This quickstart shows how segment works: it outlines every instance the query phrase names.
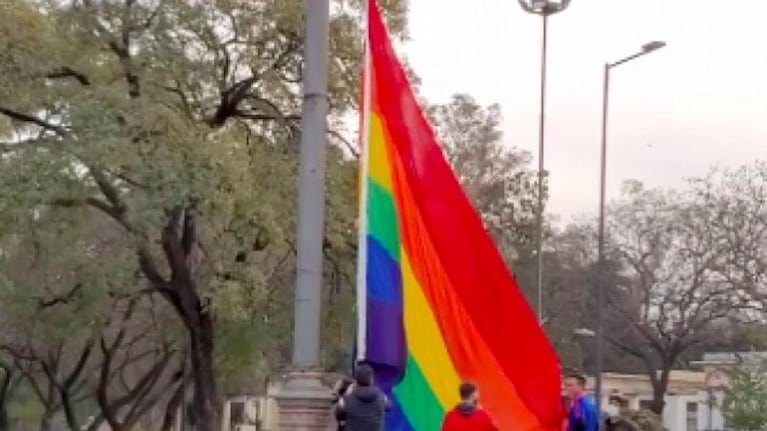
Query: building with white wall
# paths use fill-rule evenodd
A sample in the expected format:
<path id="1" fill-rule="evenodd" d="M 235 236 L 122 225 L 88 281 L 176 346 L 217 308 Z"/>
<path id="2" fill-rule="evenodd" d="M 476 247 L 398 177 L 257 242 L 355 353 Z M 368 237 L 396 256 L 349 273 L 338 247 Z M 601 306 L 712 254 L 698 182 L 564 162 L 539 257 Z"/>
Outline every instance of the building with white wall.
<path id="1" fill-rule="evenodd" d="M 733 367 L 740 366 L 745 367 L 758 366 L 767 361 L 767 352 L 727 352 L 723 353 L 704 353 L 702 360 L 690 362 L 691 366 L 702 369 L 705 374 L 705 388 L 701 392 L 700 397 L 702 401 L 701 406 L 701 417 L 705 426 L 698 429 L 708 431 L 718 431 L 727 429 L 725 420 L 722 413 L 721 408 L 725 395 L 725 391 L 730 385 L 730 376 L 729 372 Z"/>
<path id="2" fill-rule="evenodd" d="M 279 431 L 278 416 L 278 409 L 275 397 L 281 387 L 281 381 L 273 381 L 268 384 L 266 395 L 237 395 L 227 396 L 224 403 L 224 411 L 222 417 L 222 431 Z"/>
<path id="3" fill-rule="evenodd" d="M 701 415 L 701 392 L 705 387 L 705 373 L 701 371 L 689 371 L 675 370 L 670 373 L 668 389 L 664 401 L 663 425 L 670 431 L 701 431 L 707 428 L 702 428 L 703 421 Z M 644 374 L 603 373 L 602 377 L 603 389 L 603 405 L 607 403 L 610 394 L 618 392 L 628 399 L 630 408 L 636 410 L 648 408 L 653 398 L 653 388 L 648 376 Z M 593 387 L 593 379 L 590 378 L 589 386 Z"/>

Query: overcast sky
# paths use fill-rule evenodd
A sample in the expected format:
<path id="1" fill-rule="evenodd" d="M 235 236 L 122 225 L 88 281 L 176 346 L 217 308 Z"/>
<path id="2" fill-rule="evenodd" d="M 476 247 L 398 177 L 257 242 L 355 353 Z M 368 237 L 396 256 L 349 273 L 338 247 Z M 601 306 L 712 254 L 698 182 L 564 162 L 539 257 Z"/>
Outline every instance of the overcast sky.
<path id="1" fill-rule="evenodd" d="M 566 222 L 573 214 L 596 213 L 598 201 L 598 178 L 602 75 L 603 64 L 635 53 L 643 43 L 653 40 L 667 41 L 668 47 L 613 70 L 612 78 L 608 167 L 608 195 L 615 198 L 624 179 L 638 179 L 650 186 L 679 186 L 686 177 L 705 175 L 710 165 L 737 166 L 767 156 L 767 0 L 573 0 L 568 10 L 549 19 L 549 69 L 547 107 L 546 169 L 551 171 L 551 194 L 549 211 L 561 215 Z M 422 94 L 432 102 L 445 102 L 452 93 L 467 92 L 484 104 L 498 102 L 503 107 L 505 143 L 537 153 L 537 142 L 541 19 L 523 12 L 516 0 L 410 0 L 410 39 L 403 51 L 422 79 Z"/>

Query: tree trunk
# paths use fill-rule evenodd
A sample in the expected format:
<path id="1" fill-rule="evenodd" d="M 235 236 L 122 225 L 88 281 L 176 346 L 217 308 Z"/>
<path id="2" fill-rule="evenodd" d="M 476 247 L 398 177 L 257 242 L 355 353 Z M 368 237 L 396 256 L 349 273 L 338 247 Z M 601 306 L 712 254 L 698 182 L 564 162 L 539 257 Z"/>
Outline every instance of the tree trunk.
<path id="1" fill-rule="evenodd" d="M 8 411 L 8 404 L 12 396 L 16 379 L 15 374 L 10 367 L 3 367 L 4 374 L 0 388 L 0 431 L 9 431 L 10 427 Z"/>
<path id="2" fill-rule="evenodd" d="M 159 272 L 150 255 L 139 250 L 140 263 L 144 273 L 162 295 L 168 300 L 184 323 L 188 333 L 191 368 L 191 375 L 194 392 L 191 416 L 192 424 L 197 431 L 218 431 L 220 427 L 220 404 L 216 385 L 214 359 L 214 334 L 213 321 L 210 308 L 198 292 L 193 273 L 190 256 L 196 242 L 196 233 L 195 218 L 191 208 L 176 207 L 168 212 L 168 221 L 162 232 L 161 239 L 163 251 L 171 272 L 169 279 L 165 279 Z"/>
<path id="3" fill-rule="evenodd" d="M 215 378 L 213 340 L 213 324 L 210 314 L 205 310 L 200 310 L 197 321 L 198 325 L 189 328 L 191 345 L 191 363 L 194 392 L 193 403 L 193 414 L 198 431 L 217 431 L 220 427 L 220 405 Z"/>
<path id="4" fill-rule="evenodd" d="M 54 414 L 54 413 L 50 408 L 46 407 L 46 410 L 43 415 L 40 422 L 39 431 L 50 431 Z"/>
<path id="5" fill-rule="evenodd" d="M 182 405 L 184 394 L 184 388 L 183 384 L 176 389 L 167 404 L 164 415 L 162 426 L 159 431 L 173 431 L 179 409 Z M 185 373 L 186 369 L 181 371 Z"/>
<path id="6" fill-rule="evenodd" d="M 650 379 L 653 383 L 653 399 L 650 405 L 650 410 L 655 413 L 662 416 L 665 405 L 665 395 L 667 391 L 669 382 L 670 373 L 672 365 L 664 363 L 661 370 L 661 375 L 659 379 Z"/>
<path id="7" fill-rule="evenodd" d="M 169 297 L 184 323 L 188 333 L 190 349 L 189 356 L 192 384 L 194 392 L 193 396 L 191 418 L 195 431 L 218 431 L 220 427 L 221 404 L 218 395 L 215 374 L 214 349 L 214 331 L 212 317 L 208 308 L 202 302 L 193 285 L 176 283 L 173 287 Z"/>
<path id="8" fill-rule="evenodd" d="M 66 420 L 69 427 L 73 430 L 80 430 L 81 428 L 78 422 L 74 409 L 73 403 L 70 395 L 68 392 L 69 388 L 63 388 L 60 395 L 61 397 L 62 406 L 64 410 Z"/>
<path id="9" fill-rule="evenodd" d="M 50 431 L 52 424 L 53 419 L 55 415 L 56 411 L 55 405 L 56 401 L 56 389 L 53 382 L 49 381 L 48 384 L 47 393 L 45 398 L 40 401 L 43 403 L 45 409 L 40 421 L 39 431 Z"/>
<path id="10" fill-rule="evenodd" d="M 0 402 L 0 431 L 10 431 L 9 424 L 9 419 L 7 405 L 7 400 L 4 394 Z"/>

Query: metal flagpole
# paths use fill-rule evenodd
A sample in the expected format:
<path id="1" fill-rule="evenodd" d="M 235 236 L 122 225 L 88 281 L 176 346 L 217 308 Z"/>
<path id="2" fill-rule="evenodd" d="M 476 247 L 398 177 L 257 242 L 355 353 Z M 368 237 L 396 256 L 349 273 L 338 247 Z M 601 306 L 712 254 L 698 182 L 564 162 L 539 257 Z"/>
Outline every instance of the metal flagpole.
<path id="1" fill-rule="evenodd" d="M 297 242 L 297 273 L 295 299 L 293 365 L 300 369 L 312 369 L 318 366 L 319 359 L 320 315 L 324 226 L 325 192 L 325 167 L 328 100 L 327 87 L 329 40 L 329 0 L 306 0 L 306 15 L 304 91 L 300 161 Z"/>
<path id="2" fill-rule="evenodd" d="M 293 369 L 277 399 L 280 415 L 280 429 L 285 431 L 327 430 L 332 397 L 330 390 L 324 387 L 319 369 L 321 313 L 321 300 L 325 199 L 325 170 L 328 100 L 327 88 L 329 47 L 329 0 L 305 0 L 306 26 L 304 49 L 303 106 L 301 127 L 297 243 L 297 268 L 294 307 Z"/>
<path id="3" fill-rule="evenodd" d="M 370 108 L 372 99 L 372 59 L 370 50 L 369 29 L 370 8 L 375 6 L 372 0 L 367 0 L 364 12 L 363 24 L 365 35 L 363 42 L 362 84 L 362 93 L 360 111 L 361 118 L 359 136 L 359 161 L 360 165 L 359 178 L 358 231 L 357 266 L 357 276 L 356 283 L 357 291 L 356 312 L 358 321 L 356 339 L 355 360 L 361 360 L 365 358 L 366 352 L 366 327 L 367 305 L 366 277 L 367 261 L 367 244 L 366 240 L 367 230 L 367 179 L 369 167 L 369 160 L 367 155 L 370 125 Z"/>

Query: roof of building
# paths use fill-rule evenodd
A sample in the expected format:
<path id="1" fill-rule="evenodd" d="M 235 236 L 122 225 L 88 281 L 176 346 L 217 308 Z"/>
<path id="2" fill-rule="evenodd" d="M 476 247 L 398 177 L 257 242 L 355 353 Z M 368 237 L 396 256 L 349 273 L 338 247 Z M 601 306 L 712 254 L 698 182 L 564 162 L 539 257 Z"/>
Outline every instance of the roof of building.
<path id="1" fill-rule="evenodd" d="M 767 352 L 716 352 L 704 353 L 702 360 L 690 361 L 690 365 L 698 367 L 735 365 L 740 364 L 757 364 L 767 360 Z"/>

